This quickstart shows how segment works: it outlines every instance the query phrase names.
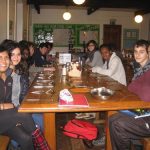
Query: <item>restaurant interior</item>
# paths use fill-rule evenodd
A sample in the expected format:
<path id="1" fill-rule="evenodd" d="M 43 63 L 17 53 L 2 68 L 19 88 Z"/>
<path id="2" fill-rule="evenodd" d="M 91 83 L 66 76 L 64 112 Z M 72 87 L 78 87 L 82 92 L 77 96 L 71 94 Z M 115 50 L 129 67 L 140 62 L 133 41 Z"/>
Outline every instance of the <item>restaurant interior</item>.
<path id="1" fill-rule="evenodd" d="M 126 109 L 144 108 L 148 109 L 150 105 L 140 100 L 138 96 L 129 91 L 126 86 L 121 84 L 110 77 L 96 73 L 92 73 L 88 66 L 85 63 L 87 48 L 88 41 L 92 40 L 96 41 L 98 47 L 103 44 L 111 44 L 122 63 L 125 71 L 127 86 L 131 83 L 134 73 L 131 63 L 134 61 L 134 54 L 133 45 L 137 40 L 142 39 L 150 41 L 150 9 L 146 0 L 142 1 L 143 0 L 114 0 L 116 1 L 108 0 L 0 0 L 0 43 L 5 39 L 13 40 L 18 42 L 22 40 L 34 42 L 37 47 L 42 43 L 48 42 L 53 44 L 53 48 L 54 52 L 49 53 L 50 63 L 43 66 L 45 68 L 54 67 L 56 71 L 42 71 L 34 73 L 34 78 L 30 85 L 28 92 L 18 110 L 21 114 L 22 112 L 31 113 L 43 113 L 44 134 L 46 139 L 52 150 L 112 150 L 108 126 L 108 118 L 110 116 L 118 111 Z M 72 138 L 64 134 L 62 129 L 67 122 L 77 117 L 80 113 L 86 114 L 90 113 L 95 115 L 94 117 L 84 118 L 78 118 L 91 123 L 98 127 L 100 138 L 106 135 L 103 144 L 96 144 L 91 147 L 81 138 Z M 71 104 L 71 106 L 60 102 L 60 92 L 64 93 L 63 89 L 68 89 L 69 94 L 80 96 L 84 96 L 89 103 L 84 104 Z M 131 150 L 150 150 L 150 138 L 140 140 L 136 143 L 131 143 Z M 10 146 L 10 138 L 6 137 L 0 135 L 0 150 L 20 150 Z M 95 94 L 98 92 L 104 92 L 104 95 Z"/>

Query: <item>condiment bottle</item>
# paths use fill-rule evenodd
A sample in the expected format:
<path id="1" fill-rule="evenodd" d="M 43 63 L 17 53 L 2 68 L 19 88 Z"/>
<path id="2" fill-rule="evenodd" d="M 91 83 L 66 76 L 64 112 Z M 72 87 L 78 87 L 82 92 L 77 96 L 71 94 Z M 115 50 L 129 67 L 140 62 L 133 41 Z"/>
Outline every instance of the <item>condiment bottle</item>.
<path id="1" fill-rule="evenodd" d="M 66 76 L 65 75 L 67 74 L 67 70 L 65 65 L 63 65 L 62 71 L 62 75 Z"/>

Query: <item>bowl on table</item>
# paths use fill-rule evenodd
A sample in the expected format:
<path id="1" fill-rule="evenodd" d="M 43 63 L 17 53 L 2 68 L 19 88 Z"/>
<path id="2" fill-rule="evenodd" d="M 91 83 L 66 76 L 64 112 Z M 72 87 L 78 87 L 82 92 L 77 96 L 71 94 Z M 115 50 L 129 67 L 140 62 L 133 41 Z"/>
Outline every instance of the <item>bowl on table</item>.
<path id="1" fill-rule="evenodd" d="M 97 88 L 94 88 L 90 91 L 92 95 L 93 96 L 99 99 L 105 100 L 109 99 L 113 94 L 114 96 L 114 91 L 105 87 L 101 87 Z"/>

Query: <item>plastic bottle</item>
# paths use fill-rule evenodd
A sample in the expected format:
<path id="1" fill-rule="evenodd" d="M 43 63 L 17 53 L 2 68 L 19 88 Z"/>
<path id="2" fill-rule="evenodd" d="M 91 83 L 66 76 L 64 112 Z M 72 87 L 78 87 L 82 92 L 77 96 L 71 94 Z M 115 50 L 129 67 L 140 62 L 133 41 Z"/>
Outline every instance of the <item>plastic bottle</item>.
<path id="1" fill-rule="evenodd" d="M 67 73 L 67 70 L 65 64 L 62 69 L 62 74 L 64 77 Z"/>

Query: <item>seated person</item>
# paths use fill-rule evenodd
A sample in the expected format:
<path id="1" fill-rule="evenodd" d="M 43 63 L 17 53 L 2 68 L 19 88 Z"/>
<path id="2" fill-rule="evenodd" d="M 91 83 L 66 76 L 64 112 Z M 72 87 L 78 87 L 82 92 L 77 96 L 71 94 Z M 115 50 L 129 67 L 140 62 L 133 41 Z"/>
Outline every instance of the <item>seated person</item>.
<path id="1" fill-rule="evenodd" d="M 150 122 L 150 117 L 147 117 L 135 119 L 133 116 L 126 115 L 122 113 L 119 113 L 112 115 L 109 120 L 110 135 L 111 139 L 112 147 L 113 150 L 129 150 L 130 148 L 130 141 L 133 140 L 139 140 L 143 138 L 144 137 L 150 137 L 150 126 L 149 128 Z M 150 85 L 150 62 L 148 54 L 148 49 L 149 43 L 144 40 L 140 40 L 135 43 L 134 48 L 134 57 L 137 63 L 139 63 L 140 67 L 138 67 L 138 71 L 136 70 L 132 81 L 129 85 L 128 87 L 129 91 L 130 91 L 138 95 L 142 100 L 146 101 L 150 101 L 150 91 L 149 93 Z"/>
<path id="2" fill-rule="evenodd" d="M 88 50 L 87 54 L 87 58 L 85 62 L 85 64 L 91 67 L 100 66 L 104 65 L 103 64 L 102 56 L 101 55 L 98 49 L 96 48 L 98 47 L 96 42 L 94 40 L 90 40 L 87 44 L 87 52 Z"/>
<path id="3" fill-rule="evenodd" d="M 26 73 L 28 69 L 27 67 L 23 67 L 24 65 L 22 59 L 20 47 L 18 43 L 14 41 L 8 42 L 4 40 L 2 44 L 6 47 L 5 48 L 9 50 L 10 60 L 10 65 L 8 71 L 7 69 L 7 74 L 10 73 L 13 80 L 12 89 L 12 103 L 13 103 L 15 107 L 19 107 L 19 106 L 24 98 L 28 91 L 29 85 L 29 79 L 27 74 L 26 76 Z M 38 127 L 39 125 L 42 130 L 43 128 L 43 121 L 42 114 L 32 114 L 32 116 L 36 124 L 38 123 Z M 39 120 L 41 121 L 38 121 Z"/>
<path id="4" fill-rule="evenodd" d="M 47 50 L 48 52 L 47 44 L 46 43 L 42 43 L 38 46 L 40 47 L 35 51 L 33 59 L 34 59 L 34 63 L 36 67 L 43 67 L 45 65 L 49 64 L 49 62 L 47 62 L 46 58 Z"/>
<path id="5" fill-rule="evenodd" d="M 53 47 L 53 43 L 47 42 L 46 42 L 48 49 L 46 56 L 46 60 L 49 62 L 56 60 L 55 59 L 56 52 L 54 48 Z"/>
<path id="6" fill-rule="evenodd" d="M 46 67 L 40 66 L 42 67 L 36 67 L 35 64 L 35 59 L 34 61 L 35 57 L 34 59 L 36 52 L 37 48 L 36 50 L 35 45 L 33 42 L 28 42 L 29 52 L 30 52 L 29 61 L 29 79 L 31 84 L 32 82 L 33 81 L 35 77 L 37 72 L 48 71 L 55 71 L 55 68 L 53 67 Z"/>
<path id="7" fill-rule="evenodd" d="M 18 113 L 18 110 L 14 106 L 12 103 L 11 99 L 12 89 L 12 85 L 13 81 L 11 76 L 6 74 L 6 70 L 8 69 L 10 61 L 8 52 L 4 47 L 0 45 L 0 91 L 0 134 L 3 135 L 9 136 L 10 138 L 15 140 L 20 145 L 22 150 L 34 150 L 34 145 L 36 150 L 37 149 L 38 149 L 46 144 L 46 147 L 44 148 L 48 147 L 48 146 L 45 140 L 41 143 L 36 139 L 40 137 L 44 138 L 43 137 L 43 135 L 37 137 L 35 135 L 39 129 L 36 129 L 36 127 L 33 120 L 32 119 L 31 115 L 26 113 Z M 39 131 L 38 132 L 41 134 Z M 33 140 L 32 138 L 33 136 Z"/>
<path id="8" fill-rule="evenodd" d="M 103 66 L 102 67 L 96 66 L 92 68 L 92 72 L 98 73 L 101 74 L 107 75 L 120 83 L 124 85 L 126 85 L 126 77 L 124 68 L 122 63 L 120 59 L 115 53 L 116 52 L 112 52 L 109 46 L 110 45 L 104 44 L 100 46 L 100 50 L 102 57 L 103 58 L 105 62 Z"/>

